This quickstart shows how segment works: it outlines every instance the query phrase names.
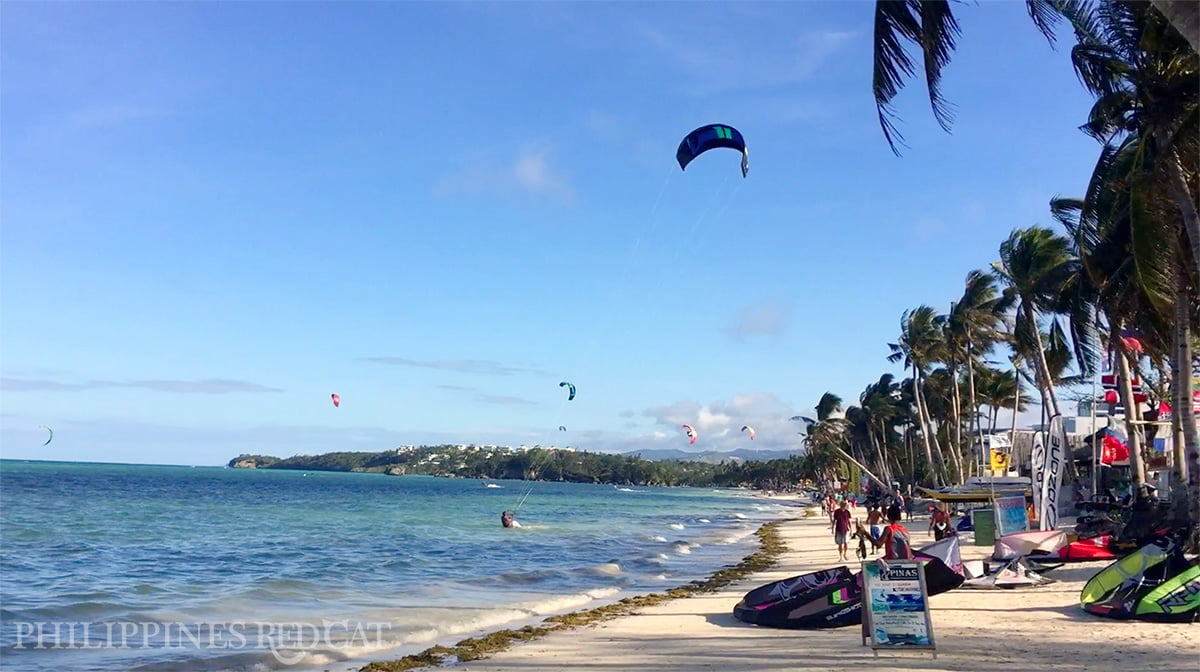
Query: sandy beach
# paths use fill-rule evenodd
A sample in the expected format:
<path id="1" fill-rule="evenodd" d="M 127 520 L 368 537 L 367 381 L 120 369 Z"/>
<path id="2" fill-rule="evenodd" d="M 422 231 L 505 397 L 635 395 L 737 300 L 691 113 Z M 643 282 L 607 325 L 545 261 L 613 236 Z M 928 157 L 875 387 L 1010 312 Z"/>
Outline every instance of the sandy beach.
<path id="1" fill-rule="evenodd" d="M 679 599 L 589 627 L 555 632 L 484 660 L 458 664 L 453 669 L 474 672 L 554 671 L 611 672 L 634 670 L 641 672 L 827 670 L 911 670 L 989 672 L 1098 669 L 1179 672 L 1200 670 L 1200 629 L 1197 625 L 1115 621 L 1087 615 L 1077 606 L 1081 586 L 1107 562 L 1071 564 L 1047 574 L 1059 582 L 1035 589 L 982 591 L 956 590 L 930 598 L 937 656 L 918 651 L 881 651 L 877 659 L 862 643 L 859 627 L 805 631 L 774 629 L 744 624 L 734 619 L 730 611 L 746 591 L 767 582 L 839 564 L 825 518 L 809 518 L 785 522 L 779 529 L 788 547 L 777 569 L 748 577 L 719 592 Z M 919 518 L 907 523 L 917 546 L 933 541 L 926 531 L 927 519 Z M 990 556 L 991 547 L 973 547 L 967 537 L 961 550 L 965 561 Z"/>

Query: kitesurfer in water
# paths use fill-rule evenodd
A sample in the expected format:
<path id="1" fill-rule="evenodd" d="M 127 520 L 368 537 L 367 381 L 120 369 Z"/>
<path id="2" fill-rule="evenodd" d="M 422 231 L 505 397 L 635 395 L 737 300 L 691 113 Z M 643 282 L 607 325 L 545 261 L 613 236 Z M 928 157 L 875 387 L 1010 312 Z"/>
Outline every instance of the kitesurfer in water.
<path id="1" fill-rule="evenodd" d="M 520 524 L 515 519 L 513 512 L 507 510 L 502 512 L 501 519 L 502 526 L 505 528 L 509 528 L 520 527 Z"/>

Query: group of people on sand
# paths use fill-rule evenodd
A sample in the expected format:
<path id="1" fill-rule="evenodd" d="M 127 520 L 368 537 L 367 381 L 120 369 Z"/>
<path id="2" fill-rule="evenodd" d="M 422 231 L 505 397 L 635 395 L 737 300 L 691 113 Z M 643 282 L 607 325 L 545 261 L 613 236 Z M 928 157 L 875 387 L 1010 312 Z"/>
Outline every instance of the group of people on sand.
<path id="1" fill-rule="evenodd" d="M 898 490 L 881 500 L 867 502 L 866 527 L 854 514 L 851 508 L 855 503 L 848 498 L 826 498 L 829 511 L 830 527 L 841 561 L 849 561 L 849 541 L 853 536 L 859 539 L 858 555 L 865 559 L 867 553 L 866 548 L 869 542 L 872 554 L 883 548 L 885 560 L 912 558 L 911 534 L 901 521 L 906 514 L 908 521 L 912 519 L 913 502 L 911 498 L 906 497 Z M 939 504 L 931 515 L 929 530 L 937 541 L 955 533 L 949 511 L 945 504 Z"/>

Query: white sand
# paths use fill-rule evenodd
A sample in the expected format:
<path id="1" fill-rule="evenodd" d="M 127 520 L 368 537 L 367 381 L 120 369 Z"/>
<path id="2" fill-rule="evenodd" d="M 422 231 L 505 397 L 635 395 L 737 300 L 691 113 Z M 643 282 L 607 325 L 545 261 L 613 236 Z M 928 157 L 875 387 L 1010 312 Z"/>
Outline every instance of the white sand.
<path id="1" fill-rule="evenodd" d="M 862 643 L 858 626 L 831 630 L 783 630 L 743 624 L 732 617 L 732 608 L 748 590 L 767 582 L 839 564 L 825 518 L 786 522 L 780 530 L 789 548 L 777 570 L 752 576 L 717 593 L 676 600 L 591 627 L 557 632 L 484 660 L 458 664 L 450 669 L 474 672 L 550 671 L 611 672 L 634 670 L 641 672 L 833 670 L 1007 672 L 1060 670 L 1195 672 L 1200 669 L 1200 625 L 1113 621 L 1085 614 L 1077 604 L 1082 584 L 1107 563 L 1097 562 L 1069 565 L 1047 574 L 1060 582 L 1036 589 L 984 591 L 956 590 L 930 598 L 938 659 L 923 651 L 881 651 L 877 659 Z M 926 543 L 927 518 L 909 522 L 916 546 Z M 963 545 L 964 560 L 989 556 L 991 548 Z"/>

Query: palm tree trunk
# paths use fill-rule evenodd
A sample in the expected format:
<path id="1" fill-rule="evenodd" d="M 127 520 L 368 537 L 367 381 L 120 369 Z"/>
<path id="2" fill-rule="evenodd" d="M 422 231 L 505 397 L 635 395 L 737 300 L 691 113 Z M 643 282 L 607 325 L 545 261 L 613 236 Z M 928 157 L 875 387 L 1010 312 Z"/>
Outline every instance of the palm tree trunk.
<path id="1" fill-rule="evenodd" d="M 967 335 L 967 394 L 971 394 L 971 418 L 968 422 L 967 427 L 967 432 L 971 434 L 971 441 L 973 446 L 977 438 L 979 439 L 979 450 L 983 451 L 983 426 L 979 421 L 979 406 L 978 401 L 974 392 L 974 354 L 972 350 L 971 336 Z M 977 427 L 980 431 L 976 433 Z"/>
<path id="2" fill-rule="evenodd" d="M 1187 505 L 1189 512 L 1193 508 L 1190 504 L 1187 490 L 1188 478 L 1188 467 L 1186 459 L 1186 447 L 1187 437 L 1185 433 L 1184 408 L 1190 409 L 1192 402 L 1190 388 L 1191 370 L 1186 297 L 1176 295 L 1176 328 L 1172 340 L 1171 367 L 1171 391 L 1172 421 L 1171 428 L 1173 448 L 1173 467 L 1171 471 L 1170 494 L 1171 499 L 1177 507 Z"/>
<path id="3" fill-rule="evenodd" d="M 1168 159 L 1168 171 L 1173 200 L 1181 216 L 1183 223 L 1184 232 L 1190 248 L 1190 256 L 1193 266 L 1193 271 L 1200 277 L 1200 216 L 1177 156 L 1173 156 Z"/>
<path id="4" fill-rule="evenodd" d="M 925 386 L 923 383 L 917 391 L 920 396 L 920 409 L 922 409 L 925 415 L 925 426 L 929 428 L 929 438 L 934 446 L 935 467 L 941 467 L 942 473 L 942 485 L 950 485 L 950 470 L 946 463 L 946 455 L 942 450 L 942 443 L 937 438 L 937 429 L 934 425 L 934 417 L 929 412 L 929 401 L 925 397 Z"/>
<path id="5" fill-rule="evenodd" d="M 859 461 L 839 446 L 829 443 L 830 447 L 838 453 L 844 458 L 856 466 L 870 478 L 876 482 L 887 491 L 890 490 L 890 484 L 883 481 L 873 473 Z"/>
<path id="6" fill-rule="evenodd" d="M 1150 2 L 1187 41 L 1194 52 L 1200 52 L 1200 6 L 1193 0 L 1150 0 Z"/>
<path id="7" fill-rule="evenodd" d="M 1061 414 L 1057 398 L 1053 388 L 1053 382 L 1045 356 L 1044 346 L 1036 316 L 1031 308 L 1027 307 L 1027 319 L 1033 331 L 1037 349 L 1036 366 L 1039 385 L 1042 389 L 1044 399 L 1049 398 L 1051 417 Z"/>
<path id="8" fill-rule="evenodd" d="M 1121 331 L 1121 321 L 1114 321 L 1111 328 L 1110 343 L 1116 362 L 1119 381 L 1121 399 L 1124 406 L 1130 458 L 1130 465 L 1135 488 L 1134 499 L 1138 498 L 1146 481 L 1146 475 L 1142 457 L 1142 446 L 1144 434 L 1143 427 L 1139 422 L 1142 418 L 1133 394 L 1132 383 L 1132 373 L 1120 335 Z"/>
<path id="9" fill-rule="evenodd" d="M 940 478 L 940 474 L 934 461 L 932 448 L 925 420 L 925 415 L 922 409 L 922 400 L 919 370 L 914 367 L 913 385 L 914 391 L 914 402 L 917 406 L 918 420 L 924 444 L 926 457 L 930 472 L 933 478 L 935 487 L 943 485 Z"/>
<path id="10" fill-rule="evenodd" d="M 878 470 L 890 483 L 891 479 L 890 468 L 887 462 L 886 453 L 880 442 L 876 440 L 875 434 L 868 424 L 868 435 L 874 450 L 878 458 L 876 463 Z M 882 438 L 886 443 L 886 436 Z"/>
<path id="11" fill-rule="evenodd" d="M 962 463 L 962 426 L 961 395 L 960 386 L 957 374 L 957 365 L 952 362 L 950 370 L 953 379 L 954 397 L 953 402 L 954 428 L 954 439 L 952 449 L 952 456 L 957 472 L 958 483 L 965 483 L 966 475 Z"/>

